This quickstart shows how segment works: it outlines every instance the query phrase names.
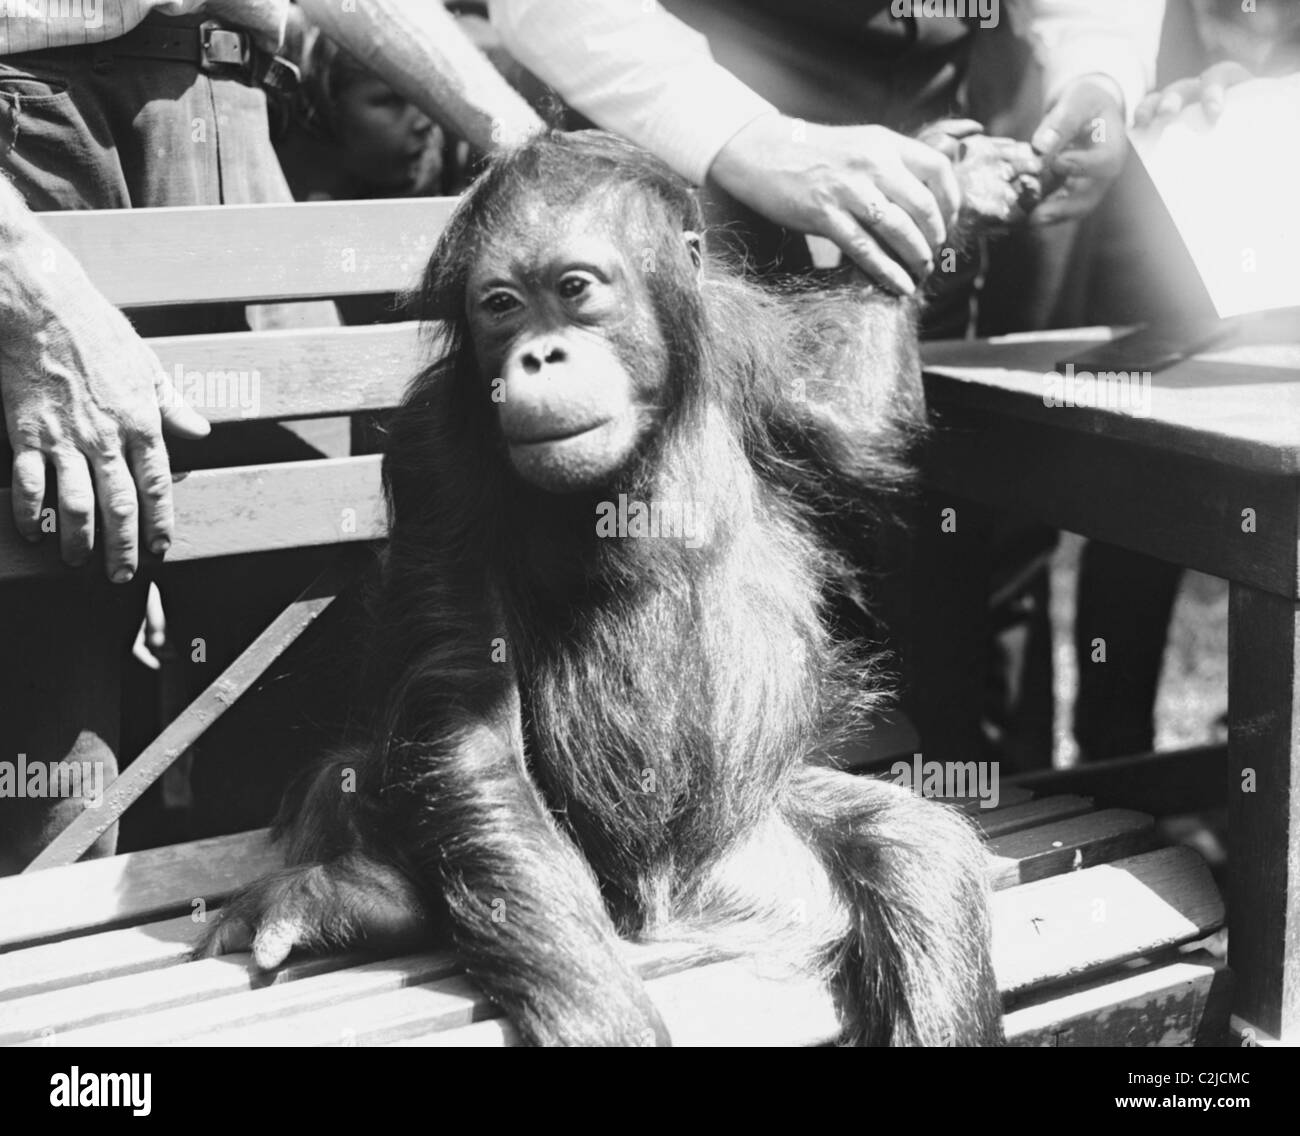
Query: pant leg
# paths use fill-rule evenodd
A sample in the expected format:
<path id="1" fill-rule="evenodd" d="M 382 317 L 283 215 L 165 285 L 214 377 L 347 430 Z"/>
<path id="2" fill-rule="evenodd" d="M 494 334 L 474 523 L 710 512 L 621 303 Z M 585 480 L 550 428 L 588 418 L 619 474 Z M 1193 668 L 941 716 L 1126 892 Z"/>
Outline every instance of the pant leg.
<path id="1" fill-rule="evenodd" d="M 120 717 L 121 663 L 139 619 L 143 581 L 124 586 L 110 584 L 97 569 L 87 568 L 72 578 L 9 583 L 0 592 L 0 760 L 15 762 L 24 754 L 29 768 L 34 763 L 79 763 L 96 771 L 93 784 L 80 779 L 80 795 L 59 796 L 51 776 L 49 797 L 0 798 L 0 875 L 20 871 L 86 807 L 99 807 L 94 786 L 104 787 L 117 776 Z M 90 858 L 113 854 L 118 828 L 111 827 L 86 855 Z"/>
<path id="2" fill-rule="evenodd" d="M 0 62 L 0 99 L 13 124 L 14 143 L 4 162 L 5 171 L 34 210 L 286 201 L 290 198 L 269 143 L 263 94 L 236 79 L 208 77 L 186 64 L 113 58 L 93 49 L 75 48 L 10 57 Z M 68 578 L 0 588 L 0 760 L 91 762 L 109 782 L 116 774 L 120 736 L 121 682 L 131 636 L 140 619 L 144 576 L 125 590 L 107 585 L 91 567 Z M 20 870 L 86 802 L 24 799 L 0 799 L 0 871 Z M 164 309 L 134 314 L 143 335 L 226 330 L 243 325 L 243 313 L 208 309 Z M 113 828 L 91 854 L 111 854 L 117 836 Z M 3 452 L 3 478 L 8 479 L 10 460 Z"/>
<path id="3" fill-rule="evenodd" d="M 1079 690 L 1074 713 L 1074 731 L 1082 760 L 1102 760 L 1154 750 L 1155 738 L 1154 708 L 1169 623 L 1182 574 L 1179 566 L 1092 540 L 1085 547 L 1079 568 L 1075 637 L 1079 674 Z"/>
<path id="4" fill-rule="evenodd" d="M 1054 748 L 1053 637 L 1050 613 L 1050 569 L 1058 534 L 1049 527 L 1000 514 L 991 526 L 991 537 L 988 663 L 983 725 L 986 757 L 1004 762 L 1009 773 L 1051 768 Z"/>
<path id="5" fill-rule="evenodd" d="M 141 599 L 139 584 L 117 587 L 102 579 L 102 569 L 92 566 L 62 579 L 17 582 L 0 588 L 0 760 L 14 762 L 23 753 L 28 763 L 90 762 L 106 783 L 116 777 L 120 726 L 120 651 L 132 625 L 131 607 Z M 29 67 L 30 55 L 0 60 L 0 99 L 16 127 L 13 147 L 3 159 L 3 170 L 33 210 L 122 208 L 130 203 L 126 182 L 109 142 L 110 134 L 101 107 L 57 64 Z M 83 798 L 0 798 L 0 875 L 20 871 L 88 802 Z M 116 839 L 116 826 L 91 849 L 90 856 L 112 854 Z M 0 484 L 8 485 L 12 458 L 6 443 L 0 445 Z"/>

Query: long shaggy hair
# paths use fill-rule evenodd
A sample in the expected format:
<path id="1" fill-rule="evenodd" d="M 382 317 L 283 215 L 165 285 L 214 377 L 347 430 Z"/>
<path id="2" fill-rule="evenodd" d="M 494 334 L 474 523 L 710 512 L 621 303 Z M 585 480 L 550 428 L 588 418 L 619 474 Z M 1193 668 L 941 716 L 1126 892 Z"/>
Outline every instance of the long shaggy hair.
<path id="1" fill-rule="evenodd" d="M 823 536 L 818 521 L 850 513 L 870 524 L 880 502 L 904 483 L 918 387 L 894 300 L 851 290 L 770 292 L 722 270 L 696 278 L 679 236 L 704 224 L 691 188 L 660 163 L 610 135 L 551 135 L 493 162 L 462 202 L 431 259 L 421 297 L 437 356 L 411 387 L 394 427 L 384 469 L 392 526 L 377 617 L 375 680 L 387 707 L 377 734 L 386 749 L 389 792 L 411 789 L 401 750 L 445 717 L 445 700 L 492 696 L 492 669 L 453 663 L 463 650 L 485 658 L 498 638 L 509 646 L 508 671 L 519 681 L 530 769 L 587 854 L 620 889 L 625 926 L 645 918 L 653 897 L 631 894 L 648 875 L 658 897 L 676 893 L 674 869 L 715 859 L 781 798 L 784 783 L 802 763 L 822 760 L 855 731 L 882 690 L 873 664 L 829 636 L 823 617 L 827 594 L 855 573 Z M 615 484 L 595 495 L 549 497 L 512 477 L 462 310 L 468 277 L 486 234 L 509 229 L 519 208 L 563 208 L 575 188 L 620 204 L 645 274 L 665 350 L 664 414 L 659 428 Z M 678 541 L 596 540 L 595 505 L 623 494 L 628 500 L 689 502 L 708 536 L 699 549 Z M 907 361 L 885 390 L 871 390 L 866 382 L 882 352 Z M 628 782 L 652 784 L 655 791 L 628 795 Z"/>
<path id="2" fill-rule="evenodd" d="M 833 770 L 828 759 L 862 724 L 883 686 L 873 662 L 830 633 L 826 597 L 856 574 L 834 533 L 877 524 L 903 482 L 920 399 L 911 307 L 860 289 L 769 293 L 690 255 L 702 219 L 691 191 L 660 162 L 609 135 L 545 135 L 495 159 L 456 212 L 431 260 L 421 298 L 438 355 L 413 384 L 396 418 L 383 469 L 392 525 L 374 608 L 369 684 L 380 707 L 352 794 L 338 789 L 346 754 L 317 778 L 291 833 L 291 868 L 236 897 L 233 927 L 295 927 L 296 943 L 345 945 L 429 914 L 445 914 L 466 965 L 529 1042 L 573 1044 L 662 1037 L 662 1023 L 617 936 L 686 938 L 708 949 L 740 950 L 831 977 L 842 1000 L 844 1040 L 856 1044 L 983 1044 L 999 1037 L 998 998 L 990 961 L 986 870 L 980 846 L 965 818 L 894 785 Z M 600 491 L 548 494 L 515 475 L 468 326 L 468 276 L 489 240 L 538 238 L 574 217 L 573 200 L 601 202 L 648 294 L 649 312 L 625 312 L 638 342 L 612 340 L 644 403 L 639 447 Z M 695 539 L 602 539 L 596 517 L 618 501 L 690 507 Z"/>

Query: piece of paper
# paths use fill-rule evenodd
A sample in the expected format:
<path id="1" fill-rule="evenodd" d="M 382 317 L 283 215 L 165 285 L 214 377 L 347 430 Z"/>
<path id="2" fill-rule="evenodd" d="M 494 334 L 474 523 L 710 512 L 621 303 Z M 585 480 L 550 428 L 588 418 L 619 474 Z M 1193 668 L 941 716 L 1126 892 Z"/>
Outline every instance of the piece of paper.
<path id="1" fill-rule="evenodd" d="M 1300 78 L 1300 74 L 1278 79 L 1248 81 L 1228 90 L 1225 111 L 1216 123 L 1208 123 L 1198 102 L 1154 127 L 1130 132 L 1130 139 L 1181 235 L 1220 316 L 1300 305 Z"/>

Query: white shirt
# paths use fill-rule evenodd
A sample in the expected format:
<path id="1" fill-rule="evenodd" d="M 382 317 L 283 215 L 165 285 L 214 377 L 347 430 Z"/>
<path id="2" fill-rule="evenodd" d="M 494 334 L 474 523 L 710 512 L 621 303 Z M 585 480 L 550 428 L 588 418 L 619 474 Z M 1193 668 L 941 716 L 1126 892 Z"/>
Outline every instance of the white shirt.
<path id="1" fill-rule="evenodd" d="M 689 180 L 702 184 L 717 153 L 744 125 L 777 109 L 713 60 L 704 37 L 664 10 L 657 0 L 489 0 L 491 17 L 509 51 L 586 118 L 651 150 Z M 1043 70 L 1048 105 L 1070 81 L 1088 73 L 1106 73 L 1120 86 L 1129 115 L 1153 83 L 1165 0 L 1004 0 L 1015 33 L 1029 44 Z"/>

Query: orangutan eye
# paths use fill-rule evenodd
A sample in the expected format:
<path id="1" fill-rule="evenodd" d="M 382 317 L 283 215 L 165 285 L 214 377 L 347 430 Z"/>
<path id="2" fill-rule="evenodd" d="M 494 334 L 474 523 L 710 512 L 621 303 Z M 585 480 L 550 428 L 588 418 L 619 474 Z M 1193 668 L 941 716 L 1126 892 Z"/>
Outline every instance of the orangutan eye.
<path id="1" fill-rule="evenodd" d="M 559 295 L 566 300 L 576 299 L 584 294 L 588 288 L 590 281 L 587 277 L 576 274 L 569 274 L 562 278 L 558 287 Z"/>
<path id="2" fill-rule="evenodd" d="M 483 301 L 483 306 L 491 313 L 495 315 L 504 314 L 519 306 L 519 301 L 511 293 L 504 291 L 497 291 L 489 294 Z"/>

